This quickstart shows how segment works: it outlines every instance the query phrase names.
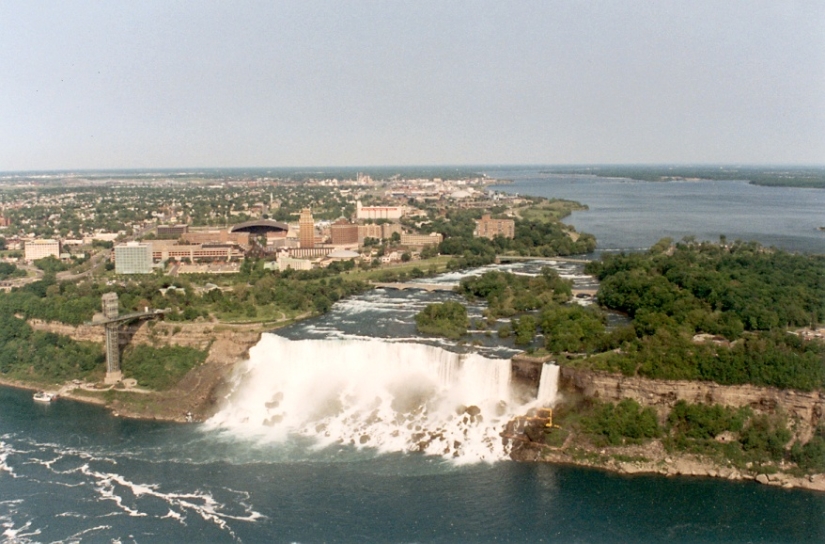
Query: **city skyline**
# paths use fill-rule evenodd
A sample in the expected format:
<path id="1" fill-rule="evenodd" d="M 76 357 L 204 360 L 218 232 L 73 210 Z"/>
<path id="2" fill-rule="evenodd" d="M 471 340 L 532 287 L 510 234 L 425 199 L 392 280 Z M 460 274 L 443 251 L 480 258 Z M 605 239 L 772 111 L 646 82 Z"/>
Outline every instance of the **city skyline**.
<path id="1" fill-rule="evenodd" d="M 745 164 L 812 165 L 825 163 L 825 5 L 815 2 L 638 2 L 513 2 L 397 3 L 347 2 L 219 3 L 115 2 L 103 5 L 83 1 L 0 6 L 0 171 L 266 167 L 564 164 Z"/>

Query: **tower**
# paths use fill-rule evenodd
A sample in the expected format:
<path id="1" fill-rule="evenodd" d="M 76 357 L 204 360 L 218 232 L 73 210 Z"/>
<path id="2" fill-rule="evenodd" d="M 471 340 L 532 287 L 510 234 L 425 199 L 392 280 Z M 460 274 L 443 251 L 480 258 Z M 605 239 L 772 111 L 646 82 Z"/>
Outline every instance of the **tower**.
<path id="1" fill-rule="evenodd" d="M 115 321 L 105 324 L 105 336 L 107 368 L 105 383 L 116 383 L 121 380 L 122 376 L 120 368 L 119 334 L 118 323 Z M 118 297 L 115 292 L 105 293 L 102 297 L 102 306 L 103 314 L 106 320 L 116 320 L 119 314 L 118 305 Z"/>
<path id="2" fill-rule="evenodd" d="M 301 248 L 313 248 L 315 241 L 315 231 L 314 220 L 310 208 L 304 208 L 301 212 L 299 222 L 299 239 Z"/>

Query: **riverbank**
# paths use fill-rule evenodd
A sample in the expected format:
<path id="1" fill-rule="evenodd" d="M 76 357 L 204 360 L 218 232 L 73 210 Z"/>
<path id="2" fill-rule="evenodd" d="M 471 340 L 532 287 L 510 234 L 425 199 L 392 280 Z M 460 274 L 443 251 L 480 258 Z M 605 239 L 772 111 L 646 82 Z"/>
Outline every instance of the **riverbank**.
<path id="1" fill-rule="evenodd" d="M 113 386 L 100 383 L 80 383 L 73 381 L 60 384 L 44 384 L 0 377 L 0 384 L 34 391 L 42 389 L 57 393 L 59 397 L 104 406 L 117 416 L 132 418 L 180 422 L 204 421 L 215 412 L 222 392 L 222 387 L 238 362 L 247 358 L 249 349 L 258 343 L 263 332 L 275 329 L 288 323 L 261 323 L 245 324 L 144 322 L 124 329 L 121 336 L 133 344 L 143 344 L 155 346 L 185 346 L 207 351 L 205 362 L 191 370 L 173 388 L 162 391 L 154 391 L 138 387 L 128 380 Z M 66 335 L 77 341 L 89 341 L 102 344 L 103 336 L 101 328 L 84 325 L 76 326 L 30 319 L 29 324 L 34 329 Z"/>
<path id="2" fill-rule="evenodd" d="M 121 417 L 177 422 L 204 421 L 218 410 L 223 388 L 237 364 L 248 357 L 248 350 L 259 342 L 263 332 L 277 328 L 278 324 L 231 325 L 212 323 L 172 323 L 158 322 L 150 326 L 147 322 L 129 330 L 130 343 L 186 346 L 207 350 L 208 356 L 204 363 L 191 371 L 172 389 L 160 392 L 144 390 L 126 380 L 120 386 L 103 388 L 99 385 L 71 383 L 59 384 L 54 390 L 64 398 L 101 405 Z M 512 445 L 512 459 L 523 462 L 543 462 L 591 467 L 623 474 L 649 474 L 715 477 L 733 480 L 755 480 L 768 485 L 825 491 L 825 475 L 803 476 L 790 465 L 736 466 L 700 455 L 667 451 L 661 440 L 653 440 L 644 445 L 596 447 L 568 436 L 561 445 L 546 444 L 541 434 L 547 422 L 545 418 L 524 416 L 515 419 L 505 432 Z M 630 398 L 655 409 L 663 418 L 678 400 L 740 406 L 749 405 L 762 412 L 781 410 L 795 421 L 794 432 L 797 437 L 809 436 L 822 417 L 825 401 L 821 392 L 806 392 L 747 386 L 720 386 L 713 383 L 653 380 L 565 367 L 560 372 L 561 393 L 608 401 Z M 65 334 L 79 340 L 102 340 L 101 330 L 91 327 L 73 327 L 61 324 L 30 321 L 32 328 Z M 43 385 L 2 379 L 1 384 L 33 390 L 44 389 Z M 531 360 L 526 363 L 543 363 L 544 359 Z"/>
<path id="3" fill-rule="evenodd" d="M 601 469 L 628 475 L 639 474 L 658 474 L 666 476 L 695 476 L 721 478 L 732 480 L 754 480 L 762 484 L 790 488 L 799 488 L 825 492 L 825 473 L 804 474 L 794 464 L 783 461 L 764 464 L 735 462 L 721 455 L 711 456 L 685 451 L 668 450 L 662 439 L 652 439 L 642 444 L 615 446 L 595 446 L 585 437 L 577 435 L 575 430 L 562 425 L 554 440 L 548 438 L 548 431 L 554 424 L 552 411 L 539 410 L 511 421 L 501 436 L 511 444 L 511 458 L 517 461 L 559 463 Z M 800 391 L 748 385 L 723 386 L 710 382 L 649 379 L 562 366 L 560 370 L 560 403 L 577 397 L 606 402 L 617 402 L 627 398 L 656 411 L 660 424 L 665 422 L 672 408 L 680 401 L 696 404 L 717 404 L 734 408 L 748 407 L 756 414 L 784 415 L 791 422 L 792 440 L 808 442 L 825 415 L 825 395 L 820 391 Z M 723 433 L 715 439 L 721 444 L 737 440 L 731 433 Z"/>
<path id="4" fill-rule="evenodd" d="M 519 433 L 515 436 L 507 436 L 513 446 L 511 459 L 521 462 L 539 462 L 579 466 L 609 471 L 624 475 L 655 474 L 671 477 L 680 476 L 705 477 L 733 480 L 752 480 L 765 485 L 770 485 L 788 489 L 795 488 L 825 492 L 825 474 L 797 475 L 782 471 L 782 465 L 774 472 L 768 473 L 721 464 L 705 456 L 683 453 L 668 452 L 660 440 L 653 440 L 646 445 L 596 448 L 588 448 L 566 444 L 556 447 L 529 440 L 526 434 Z M 572 445 L 572 434 L 568 439 Z"/>

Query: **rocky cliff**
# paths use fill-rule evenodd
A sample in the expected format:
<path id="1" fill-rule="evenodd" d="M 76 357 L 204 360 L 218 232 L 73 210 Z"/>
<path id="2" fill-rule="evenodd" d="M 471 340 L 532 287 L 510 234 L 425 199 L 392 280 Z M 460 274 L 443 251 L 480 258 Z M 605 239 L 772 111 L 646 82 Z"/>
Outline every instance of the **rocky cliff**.
<path id="1" fill-rule="evenodd" d="M 121 391 L 111 400 L 106 401 L 107 406 L 117 413 L 124 416 L 179 421 L 190 419 L 202 420 L 208 417 L 216 410 L 221 388 L 235 364 L 247 358 L 249 349 L 259 341 L 262 332 L 271 328 L 265 325 L 237 325 L 206 323 L 145 322 L 121 329 L 120 344 L 144 344 L 156 346 L 174 345 L 191 347 L 209 351 L 205 363 L 193 369 L 171 390 L 162 392 Z M 77 341 L 89 341 L 102 344 L 104 339 L 103 327 L 83 325 L 76 327 L 59 323 L 30 320 L 32 328 L 66 335 Z M 84 401 L 105 402 L 100 398 L 64 390 L 61 395 Z"/>
<path id="2" fill-rule="evenodd" d="M 768 413 L 781 412 L 797 423 L 793 432 L 804 442 L 810 439 L 812 432 L 821 421 L 825 410 L 825 396 L 822 391 L 808 392 L 747 385 L 724 386 L 711 382 L 664 380 L 656 380 L 567 367 L 562 367 L 560 373 L 560 386 L 562 390 L 574 390 L 588 397 L 614 402 L 628 398 L 656 409 L 661 418 L 665 417 L 675 403 L 680 399 L 690 403 L 720 404 L 732 407 L 751 406 L 755 411 Z"/>

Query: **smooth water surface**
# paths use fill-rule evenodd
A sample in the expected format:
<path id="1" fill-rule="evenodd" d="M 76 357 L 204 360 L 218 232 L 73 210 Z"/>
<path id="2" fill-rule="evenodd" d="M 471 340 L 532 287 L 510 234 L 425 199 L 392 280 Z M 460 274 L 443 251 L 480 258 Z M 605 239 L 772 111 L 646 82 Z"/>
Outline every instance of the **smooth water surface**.
<path id="1" fill-rule="evenodd" d="M 679 241 L 686 236 L 694 236 L 700 240 L 718 241 L 721 234 L 730 242 L 735 240 L 754 241 L 792 251 L 825 253 L 825 232 L 818 227 L 825 227 L 825 189 L 812 189 L 756 186 L 744 181 L 689 181 L 651 182 L 599 177 L 544 174 L 538 169 L 496 170 L 488 172 L 490 176 L 513 180 L 512 184 L 491 187 L 504 192 L 574 200 L 587 205 L 590 210 L 575 212 L 566 221 L 578 230 L 596 235 L 599 250 L 607 251 L 645 249 L 667 236 Z"/>

